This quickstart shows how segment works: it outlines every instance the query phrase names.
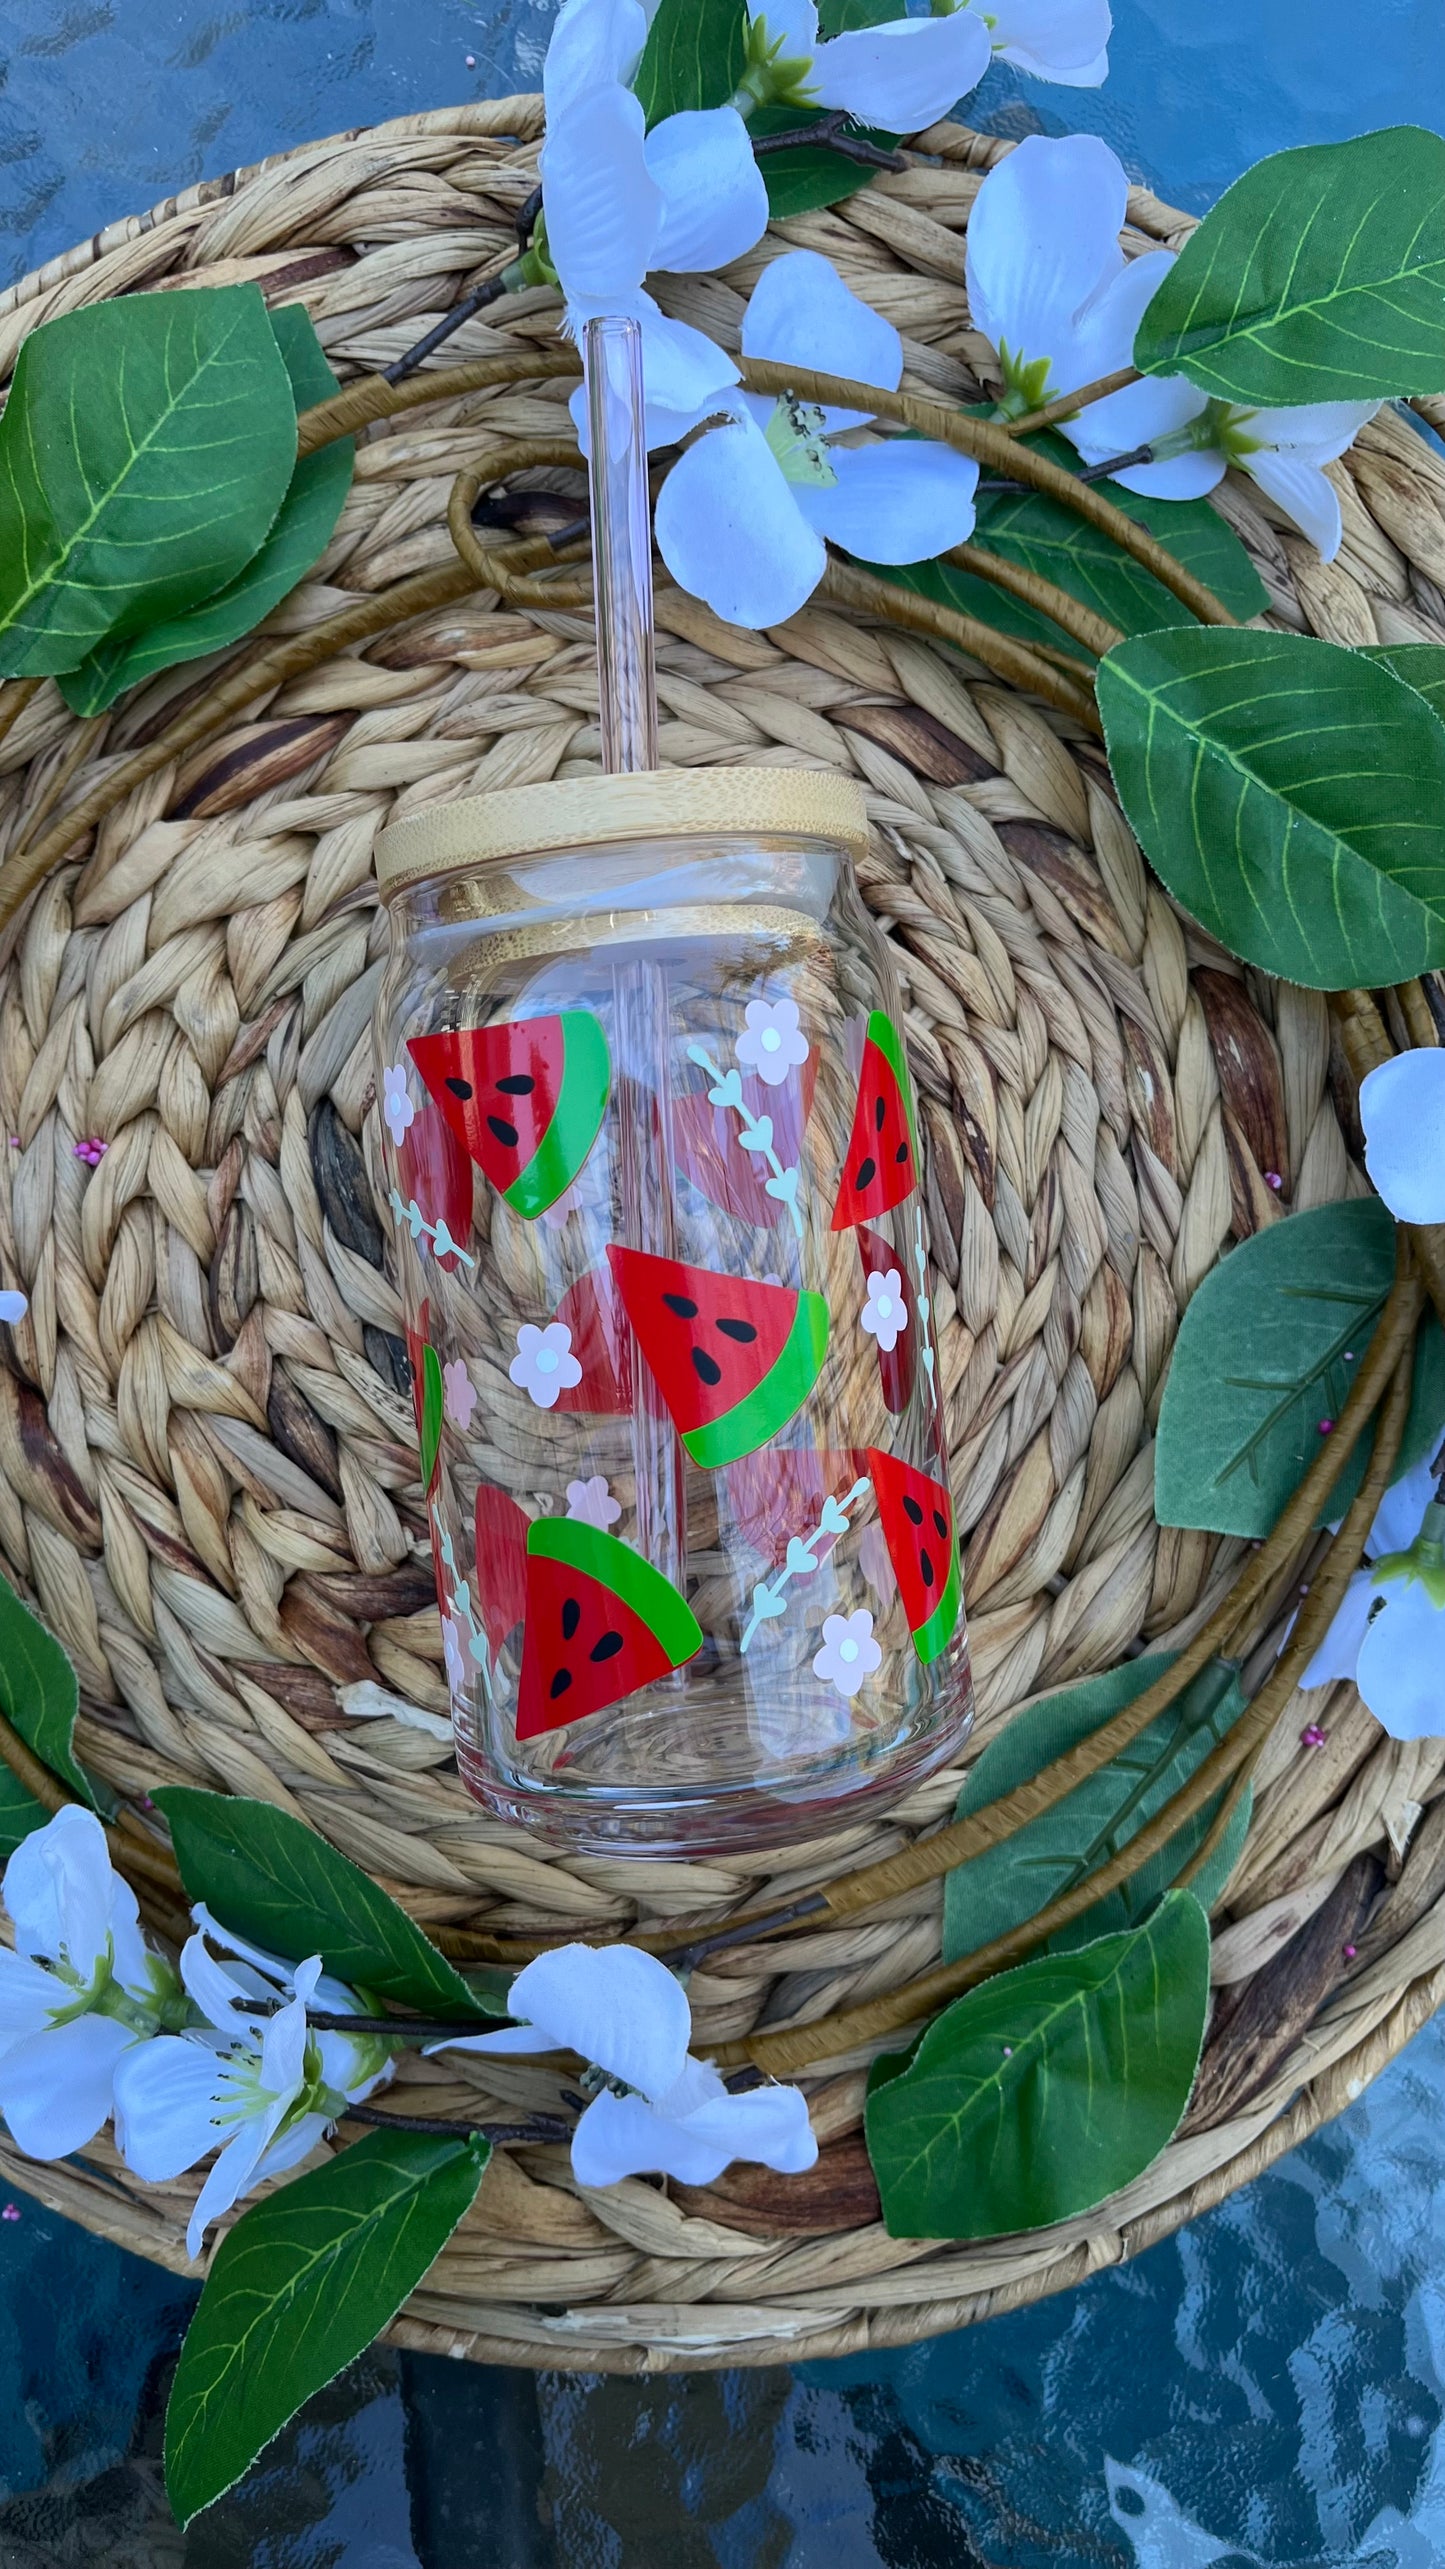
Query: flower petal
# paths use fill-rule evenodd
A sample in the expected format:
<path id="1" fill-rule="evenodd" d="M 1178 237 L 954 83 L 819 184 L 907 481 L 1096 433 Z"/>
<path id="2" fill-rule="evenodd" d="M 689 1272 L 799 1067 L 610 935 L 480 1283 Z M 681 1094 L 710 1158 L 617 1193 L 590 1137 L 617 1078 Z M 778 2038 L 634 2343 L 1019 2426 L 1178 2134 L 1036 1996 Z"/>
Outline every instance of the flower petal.
<path id="1" fill-rule="evenodd" d="M 1108 74 L 1107 43 L 1113 27 L 1108 0 L 990 0 L 992 50 L 1031 75 L 1066 86 L 1098 86 Z"/>
<path id="2" fill-rule="evenodd" d="M 663 1962 L 639 1949 L 622 1945 L 597 1949 L 575 1943 L 540 1956 L 523 1968 L 512 1985 L 507 2004 L 515 2013 L 527 2016 L 554 2048 L 567 2048 L 648 2095 L 661 2094 L 675 2082 L 686 2056 L 692 2018 L 685 1990 Z"/>
<path id="3" fill-rule="evenodd" d="M 746 414 L 700 437 L 681 457 L 662 487 L 655 514 L 656 540 L 664 561 L 681 587 L 704 600 L 722 620 L 755 630 L 783 622 L 802 606 L 823 577 L 827 557 L 822 539 L 803 517 L 765 440 Z"/>
<path id="4" fill-rule="evenodd" d="M 111 2113 L 113 2081 L 117 2064 L 132 2048 L 142 2048 L 130 2029 L 113 2019 L 89 2014 L 20 2042 L 0 2057 L 0 2111 L 17 2146 L 30 2157 L 45 2160 L 65 2157 L 93 2139 Z"/>
<path id="5" fill-rule="evenodd" d="M 218 1958 L 211 1954 L 204 1933 L 199 1932 L 188 1939 L 180 1958 L 180 1974 L 186 1991 L 215 2029 L 229 2035 L 240 2026 L 253 2024 L 257 1992 L 234 1975 Z"/>
<path id="6" fill-rule="evenodd" d="M 1392 1738 L 1403 1740 L 1445 1735 L 1445 1610 L 1435 1605 L 1422 1581 L 1391 1581 L 1384 1592 L 1385 1604 L 1372 1622 L 1361 1645 L 1356 1683 L 1366 1704 Z"/>
<path id="7" fill-rule="evenodd" d="M 899 565 L 928 559 L 966 540 L 973 530 L 979 469 L 975 461 L 944 445 L 926 441 L 897 439 L 859 449 L 833 448 L 829 451 L 838 482 L 832 487 L 797 486 L 792 493 L 796 504 L 819 533 L 866 561 Z"/>
<path id="8" fill-rule="evenodd" d="M 1364 1130 L 1366 1165 L 1375 1187 L 1397 1219 L 1419 1225 L 1445 1221 L 1445 1049 L 1421 1047 L 1395 1057 L 1369 1072 L 1360 1089 L 1360 1112 Z"/>
<path id="9" fill-rule="evenodd" d="M 585 296 L 612 310 L 617 296 L 639 286 L 651 262 L 663 219 L 663 193 L 648 169 L 644 150 L 645 118 L 639 101 L 620 86 L 603 86 L 574 105 L 550 130 L 541 158 L 548 250 L 569 303 Z"/>
<path id="10" fill-rule="evenodd" d="M 766 185 L 743 120 L 733 107 L 681 112 L 664 119 L 647 136 L 644 149 L 647 168 L 663 193 L 663 223 L 651 257 L 654 268 L 668 271 L 699 272 L 722 268 L 754 246 L 767 228 L 769 209 Z"/>
<path id="11" fill-rule="evenodd" d="M 53 2013 L 73 2002 L 74 1992 L 33 1958 L 0 1947 L 0 2053 L 50 2025 Z"/>
<path id="12" fill-rule="evenodd" d="M 868 124 L 897 134 L 912 134 L 940 120 L 979 83 L 989 66 L 992 49 L 986 24 L 971 9 L 962 9 L 942 18 L 911 19 L 900 17 L 877 26 L 845 32 L 822 44 L 813 57 L 812 91 L 821 106 L 847 108 Z"/>
<path id="13" fill-rule="evenodd" d="M 639 0 L 566 0 L 553 29 L 543 65 L 543 91 L 549 132 L 568 109 L 588 98 L 603 84 L 629 84 L 646 41 L 648 14 Z"/>
<path id="14" fill-rule="evenodd" d="M 722 404 L 738 379 L 734 362 L 701 331 L 664 315 L 651 296 L 640 290 L 595 307 L 596 313 L 619 311 L 641 323 L 645 405 L 645 437 L 649 449 L 674 442 L 711 409 Z M 569 399 L 570 414 L 584 455 L 589 452 L 588 414 L 585 387 L 579 387 Z M 594 307 L 585 300 L 573 304 L 573 317 L 579 324 L 594 315 Z"/>
<path id="15" fill-rule="evenodd" d="M 1083 386 L 1130 364 L 1139 322 L 1173 264 L 1173 253 L 1156 252 L 1132 260 L 1093 297 L 1079 316 L 1070 359 L 1056 368 L 1061 390 Z M 1097 462 L 1121 454 L 1194 420 L 1207 408 L 1207 396 L 1180 377 L 1150 377 L 1090 405 L 1065 430 L 1088 461 Z"/>
<path id="16" fill-rule="evenodd" d="M 1326 1633 L 1299 1681 L 1302 1687 L 1311 1688 L 1355 1676 L 1361 1646 L 1367 1630 L 1372 1602 L 1379 1591 L 1370 1573 L 1363 1569 L 1355 1571 Z"/>
<path id="17" fill-rule="evenodd" d="M 328 2118 L 322 2113 L 311 2113 L 302 2116 L 271 2143 L 255 2164 L 252 2182 L 258 2185 L 297 2165 L 310 2154 L 327 2129 Z"/>
<path id="18" fill-rule="evenodd" d="M 1338 402 L 1263 410 L 1239 415 L 1246 433 L 1283 452 L 1295 452 L 1308 462 L 1320 464 L 1340 457 L 1353 442 L 1361 429 L 1377 414 L 1380 404 L 1365 402 Z"/>
<path id="19" fill-rule="evenodd" d="M 1445 1438 L 1445 1422 L 1423 1457 L 1387 1491 L 1378 1508 L 1368 1538 L 1367 1551 L 1370 1557 L 1408 1550 L 1419 1535 L 1426 1509 L 1435 1498 L 1436 1479 L 1434 1462 Z"/>
<path id="20" fill-rule="evenodd" d="M 217 2118 L 222 2100 L 223 2057 L 207 2041 L 164 2034 L 133 2045 L 117 2063 L 114 2080 L 115 2143 L 129 2168 L 146 2183 L 167 2182 L 188 2169 L 218 2144 L 223 2128 Z"/>
<path id="21" fill-rule="evenodd" d="M 1011 356 L 1032 361 L 1049 358 L 1067 381 L 1077 321 L 1083 307 L 1119 274 L 1125 263 L 1118 239 L 1127 209 L 1128 181 L 1121 163 L 1101 140 L 1081 135 L 1056 140 L 1030 136 L 987 176 L 976 200 L 966 234 L 967 295 L 973 323 L 999 349 L 1006 343 Z"/>
<path id="22" fill-rule="evenodd" d="M 7 1861 L 4 1877 L 4 1902 L 15 1925 L 17 1950 L 58 1961 L 63 1954 L 82 1981 L 90 1981 L 107 1951 L 111 1928 L 113 1876 L 103 1828 L 96 1816 L 77 1805 L 67 1805 L 44 1826 L 27 1836 Z"/>
<path id="23" fill-rule="evenodd" d="M 1242 456 L 1242 468 L 1280 506 L 1306 536 L 1314 542 L 1324 562 L 1332 561 L 1342 541 L 1342 517 L 1339 496 L 1321 468 L 1299 455 L 1268 449 Z"/>
<path id="24" fill-rule="evenodd" d="M 188 2222 L 186 2240 L 188 2254 L 193 2260 L 200 2255 L 206 2227 L 234 2204 L 253 2181 L 269 2144 L 270 2132 L 260 2120 L 244 2123 L 221 2151 L 205 2179 Z"/>
<path id="25" fill-rule="evenodd" d="M 1163 462 L 1123 468 L 1111 477 L 1123 488 L 1146 495 L 1172 500 L 1188 500 L 1205 496 L 1223 480 L 1227 468 L 1224 456 L 1212 448 L 1190 452 Z"/>
<path id="26" fill-rule="evenodd" d="M 573 2172 L 580 2185 L 600 2188 L 633 2174 L 663 2173 L 689 2184 L 707 2184 L 736 2158 L 765 2164 L 791 2174 L 814 2165 L 819 2151 L 801 2091 L 790 2087 L 764 2087 L 733 2097 L 724 2090 L 681 2118 L 665 2114 L 638 2097 L 598 2096 L 579 2120 L 571 2150 Z"/>
<path id="27" fill-rule="evenodd" d="M 764 270 L 750 299 L 742 326 L 742 352 L 747 357 L 830 373 L 892 391 L 900 384 L 903 367 L 902 343 L 896 328 L 847 287 L 830 260 L 812 251 L 793 251 L 775 260 Z M 829 408 L 823 419 L 829 433 L 862 424 L 872 413 Z"/>

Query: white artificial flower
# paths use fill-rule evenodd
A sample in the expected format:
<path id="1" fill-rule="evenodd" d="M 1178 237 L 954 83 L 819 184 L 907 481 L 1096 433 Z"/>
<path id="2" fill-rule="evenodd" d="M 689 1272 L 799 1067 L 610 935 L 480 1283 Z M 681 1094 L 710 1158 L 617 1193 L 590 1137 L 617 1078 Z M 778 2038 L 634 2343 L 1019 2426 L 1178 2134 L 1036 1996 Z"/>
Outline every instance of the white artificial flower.
<path id="1" fill-rule="evenodd" d="M 966 270 L 971 319 L 997 350 L 1005 381 L 1002 415 L 1017 417 L 1131 364 L 1138 325 L 1175 258 L 1163 250 L 1126 261 L 1118 236 L 1126 216 L 1128 183 L 1122 164 L 1100 139 L 1079 135 L 1057 140 L 1031 136 L 990 173 L 979 192 L 967 230 Z M 1262 410 L 1216 400 L 1178 376 L 1144 378 L 1058 424 L 1087 464 L 1099 465 L 1148 445 L 1153 460 L 1120 466 L 1113 478 L 1128 489 L 1176 501 L 1202 497 L 1217 486 L 1232 463 L 1246 472 L 1332 560 L 1343 536 L 1339 499 L 1322 467 L 1342 454 L 1379 404 L 1337 403 Z"/>
<path id="2" fill-rule="evenodd" d="M 808 1041 L 801 1031 L 797 1002 L 786 996 L 774 1003 L 750 1001 L 745 1011 L 745 1029 L 736 1039 L 734 1048 L 738 1062 L 755 1073 L 766 1085 L 776 1087 L 785 1083 L 791 1070 L 807 1060 L 809 1049 Z"/>
<path id="3" fill-rule="evenodd" d="M 445 1414 L 464 1432 L 469 1429 L 478 1396 L 464 1359 L 459 1356 L 442 1367 Z"/>
<path id="4" fill-rule="evenodd" d="M 1299 1681 L 1304 1688 L 1352 1678 L 1370 1710 L 1389 1735 L 1400 1740 L 1445 1735 L 1445 1510 L 1437 1496 L 1442 1454 L 1415 1465 L 1385 1496 L 1376 1515 L 1366 1547 L 1369 1565 L 1354 1574 L 1326 1635 Z"/>
<path id="5" fill-rule="evenodd" d="M 671 115 L 648 132 L 642 106 L 628 87 L 646 38 L 648 16 L 637 0 L 567 0 L 557 20 L 543 69 L 547 139 L 541 156 L 546 252 L 567 301 L 567 327 L 576 335 L 592 317 L 631 317 L 641 325 L 649 445 L 669 442 L 717 391 L 737 381 L 736 367 L 701 331 L 665 317 L 642 281 L 653 271 L 697 272 L 724 267 L 758 242 L 769 220 L 767 194 L 743 120 L 733 106 Z M 573 416 L 585 441 L 585 394 L 574 396 Z"/>
<path id="6" fill-rule="evenodd" d="M 873 1634 L 873 1617 L 865 1607 L 848 1616 L 828 1616 L 823 1623 L 823 1646 L 813 1659 L 814 1675 L 834 1686 L 839 1694 L 849 1698 L 856 1695 L 865 1678 L 875 1673 L 881 1664 L 883 1651 Z"/>
<path id="7" fill-rule="evenodd" d="M 492 2053 L 576 2052 L 592 2066 L 587 2084 L 600 2088 L 579 2119 L 571 2144 L 572 2172 L 583 2187 L 606 2186 L 632 2174 L 661 2173 L 695 2186 L 708 2183 L 736 2158 L 760 2162 L 784 2173 L 799 2173 L 814 2165 L 818 2154 L 804 2096 L 795 2087 L 771 2084 L 732 2095 L 714 2065 L 690 2056 L 691 2011 L 681 1984 L 659 1959 L 624 1944 L 598 1950 L 575 1943 L 545 1954 L 525 1966 L 512 1984 L 508 2005 L 525 2022 L 435 2047 Z"/>
<path id="8" fill-rule="evenodd" d="M 885 1271 L 870 1273 L 867 1278 L 865 1305 L 860 1316 L 860 1323 L 864 1331 L 874 1336 L 881 1351 L 891 1354 L 908 1323 L 908 1306 L 904 1291 L 902 1274 L 897 1268 L 891 1268 Z"/>
<path id="9" fill-rule="evenodd" d="M 571 1520 L 588 1524 L 605 1533 L 621 1518 L 621 1504 L 611 1496 L 606 1478 L 599 1474 L 586 1479 L 569 1481 L 566 1491 L 566 1515 Z"/>
<path id="10" fill-rule="evenodd" d="M 16 1325 L 23 1320 L 29 1308 L 28 1296 L 18 1290 L 4 1289 L 0 1291 L 0 1322 Z"/>
<path id="11" fill-rule="evenodd" d="M 416 1109 L 407 1091 L 406 1065 L 399 1064 L 383 1067 L 383 1116 L 395 1148 L 400 1150 L 406 1134 L 415 1119 Z"/>
<path id="12" fill-rule="evenodd" d="M 1359 1104 L 1365 1139 L 1366 1166 L 1377 1191 L 1398 1220 L 1418 1226 L 1445 1222 L 1445 1049 L 1417 1047 L 1387 1061 L 1369 1073 L 1361 1085 Z"/>
<path id="13" fill-rule="evenodd" d="M 509 1367 L 509 1379 L 519 1388 L 525 1390 L 536 1407 L 551 1410 L 563 1390 L 573 1389 L 582 1379 L 582 1365 L 571 1352 L 572 1336 L 567 1324 L 554 1320 L 540 1329 L 531 1323 L 520 1324 L 516 1336 L 516 1353 Z"/>
<path id="14" fill-rule="evenodd" d="M 741 90 L 759 104 L 846 110 L 863 123 L 892 133 L 913 134 L 944 117 L 984 77 L 994 46 L 985 14 L 966 8 L 927 18 L 898 18 L 821 39 L 815 0 L 749 0 L 749 55 Z"/>
<path id="15" fill-rule="evenodd" d="M 354 1992 L 324 1975 L 320 1956 L 292 1966 L 238 1940 L 197 1909 L 200 1928 L 181 1953 L 181 1977 L 205 2024 L 178 2035 L 159 2035 L 127 2052 L 115 2073 L 115 2141 L 128 2167 L 146 2183 L 167 2183 L 219 2148 L 187 2224 L 187 2253 L 198 2256 L 206 2227 L 253 2187 L 299 2163 L 349 2103 L 364 2100 L 390 2075 L 391 2061 L 380 2038 L 310 2029 L 307 2004 L 335 2013 L 359 2013 Z M 211 1952 L 208 1937 L 238 1958 L 225 1964 Z"/>
<path id="16" fill-rule="evenodd" d="M 70 1805 L 22 1841 L 6 1864 L 2 1896 L 15 1928 L 15 1951 L 0 1947 L 0 2111 L 18 2148 L 38 2160 L 64 2157 L 92 2140 L 111 2112 L 113 2076 L 122 2056 L 186 2010 L 174 1968 L 144 1944 L 134 1892 L 111 1868 L 104 1830 L 92 1813 Z"/>
<path id="17" fill-rule="evenodd" d="M 984 0 L 982 11 L 994 54 L 1034 77 L 1060 86 L 1089 87 L 1101 85 L 1108 75 L 1107 43 L 1113 27 L 1108 0 Z"/>
<path id="18" fill-rule="evenodd" d="M 978 469 L 975 461 L 933 441 L 892 439 L 858 448 L 836 442 L 842 433 L 864 424 L 866 413 L 738 392 L 715 404 L 724 416 L 686 449 L 662 486 L 655 518 L 658 547 L 679 586 L 702 598 L 723 620 L 754 629 L 784 622 L 811 596 L 826 568 L 825 537 L 870 562 L 901 564 L 927 559 L 965 540 L 972 530 Z M 892 391 L 902 378 L 902 346 L 896 329 L 850 291 L 826 258 L 799 250 L 772 262 L 753 291 L 741 329 L 744 356 L 825 371 Z"/>

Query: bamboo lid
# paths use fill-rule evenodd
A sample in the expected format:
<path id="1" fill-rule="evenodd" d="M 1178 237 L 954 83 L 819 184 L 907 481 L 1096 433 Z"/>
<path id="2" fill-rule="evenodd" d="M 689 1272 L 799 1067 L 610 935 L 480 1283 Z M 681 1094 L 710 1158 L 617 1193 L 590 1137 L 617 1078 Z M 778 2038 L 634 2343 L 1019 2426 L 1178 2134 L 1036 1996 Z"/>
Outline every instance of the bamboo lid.
<path id="1" fill-rule="evenodd" d="M 781 768 L 711 768 L 575 778 L 504 789 L 426 810 L 382 832 L 376 844 L 376 873 L 383 898 L 418 880 L 529 853 L 639 839 L 708 836 L 804 837 L 835 842 L 860 856 L 869 845 L 865 794 L 857 781 L 836 772 Z"/>

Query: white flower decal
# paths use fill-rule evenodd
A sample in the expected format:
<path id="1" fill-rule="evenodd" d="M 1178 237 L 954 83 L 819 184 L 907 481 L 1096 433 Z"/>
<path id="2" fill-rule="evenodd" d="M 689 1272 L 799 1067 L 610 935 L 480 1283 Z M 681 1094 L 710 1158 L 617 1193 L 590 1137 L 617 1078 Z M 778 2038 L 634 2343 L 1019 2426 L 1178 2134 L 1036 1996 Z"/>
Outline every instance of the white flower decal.
<path id="1" fill-rule="evenodd" d="M 792 2086 L 770 2084 L 732 2095 L 714 2065 L 690 2056 L 691 2010 L 681 1984 L 659 1959 L 627 1945 L 597 1949 L 573 1944 L 543 1955 L 524 1967 L 512 1984 L 508 2007 L 522 2021 L 491 2033 L 431 2047 L 504 2054 L 572 2050 L 595 2066 L 586 2086 L 601 2087 L 578 2121 L 571 2145 L 572 2170 L 580 2186 L 603 2187 L 630 2175 L 659 2172 L 690 2184 L 707 2184 L 736 2158 L 759 2162 L 784 2173 L 799 2173 L 814 2165 L 818 2153 L 804 2095 Z"/>
<path id="2" fill-rule="evenodd" d="M 459 1357 L 442 1367 L 445 1415 L 464 1432 L 469 1429 L 477 1401 L 477 1393 L 464 1359 Z"/>
<path id="3" fill-rule="evenodd" d="M 441 1617 L 445 1664 L 449 1686 L 454 1693 L 464 1691 L 467 1681 L 467 1669 L 458 1626 L 454 1615 L 446 1614 Z"/>
<path id="4" fill-rule="evenodd" d="M 867 1278 L 865 1305 L 860 1316 L 861 1328 L 875 1338 L 881 1351 L 891 1354 L 908 1323 L 908 1306 L 904 1291 L 902 1274 L 896 1267 L 872 1273 Z"/>
<path id="5" fill-rule="evenodd" d="M 604 1532 L 617 1522 L 622 1513 L 621 1504 L 611 1496 L 605 1476 L 595 1475 L 586 1480 L 574 1480 L 568 1483 L 566 1494 L 566 1515 L 571 1520 L 588 1524 Z"/>
<path id="6" fill-rule="evenodd" d="M 1399 1221 L 1423 1225 L 1445 1222 L 1445 1049 L 1419 1048 L 1385 1062 L 1369 1073 L 1360 1088 L 1360 1112 L 1365 1136 L 1367 1169 L 1380 1195 Z"/>
<path id="7" fill-rule="evenodd" d="M 881 1647 L 873 1635 L 873 1617 L 865 1607 L 848 1616 L 829 1616 L 823 1624 L 823 1646 L 813 1659 L 814 1675 L 835 1687 L 839 1694 L 850 1698 L 857 1693 L 865 1678 L 875 1673 L 883 1661 Z"/>
<path id="8" fill-rule="evenodd" d="M 809 1042 L 801 1031 L 798 1004 L 788 996 L 773 1003 L 757 1000 L 747 1003 L 744 1030 L 736 1039 L 734 1047 L 738 1061 L 770 1087 L 783 1086 L 791 1070 L 800 1066 L 808 1058 Z"/>
<path id="9" fill-rule="evenodd" d="M 406 1067 L 403 1063 L 384 1067 L 382 1110 L 394 1147 L 400 1150 L 407 1131 L 415 1120 L 416 1110 L 407 1090 Z"/>
<path id="10" fill-rule="evenodd" d="M 509 1378 L 541 1409 L 552 1409 L 563 1390 L 573 1389 L 582 1379 L 582 1365 L 572 1353 L 571 1330 L 563 1323 L 554 1320 L 541 1329 L 525 1322 L 518 1328 L 516 1340 L 517 1352 L 509 1366 Z"/>

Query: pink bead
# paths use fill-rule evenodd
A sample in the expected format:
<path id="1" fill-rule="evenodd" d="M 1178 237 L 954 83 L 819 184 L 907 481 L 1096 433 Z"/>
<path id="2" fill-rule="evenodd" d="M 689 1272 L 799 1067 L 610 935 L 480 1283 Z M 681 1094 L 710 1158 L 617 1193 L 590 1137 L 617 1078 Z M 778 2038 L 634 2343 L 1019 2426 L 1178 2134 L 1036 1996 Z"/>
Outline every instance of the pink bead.
<path id="1" fill-rule="evenodd" d="M 1335 1422 L 1331 1419 L 1322 1419 L 1318 1424 L 1318 1433 L 1323 1436 L 1333 1432 Z"/>
<path id="2" fill-rule="evenodd" d="M 1352 1943 L 1346 1943 L 1342 1949 L 1343 1957 L 1348 1961 L 1353 1961 L 1357 1956 L 1358 1948 Z"/>
<path id="3" fill-rule="evenodd" d="M 1265 1173 L 1265 1183 L 1273 1191 L 1282 1191 L 1283 1179 L 1279 1172 L 1271 1170 Z"/>

